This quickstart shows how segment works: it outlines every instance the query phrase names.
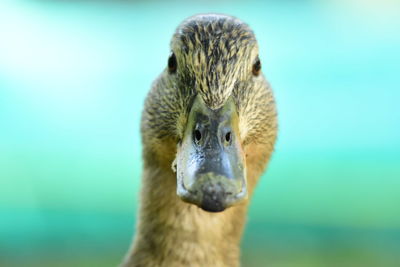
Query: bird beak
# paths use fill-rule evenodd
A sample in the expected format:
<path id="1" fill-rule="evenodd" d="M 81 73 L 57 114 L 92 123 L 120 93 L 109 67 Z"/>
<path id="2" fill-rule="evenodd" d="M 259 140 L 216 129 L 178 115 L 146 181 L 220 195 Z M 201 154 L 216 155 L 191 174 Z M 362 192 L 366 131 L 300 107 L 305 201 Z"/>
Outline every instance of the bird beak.
<path id="1" fill-rule="evenodd" d="M 238 116 L 235 103 L 230 97 L 221 108 L 215 110 L 211 109 L 205 104 L 200 96 L 197 96 L 194 101 L 189 114 L 188 121 L 181 143 L 178 145 L 176 162 L 177 180 L 177 193 L 180 198 L 186 202 L 194 204 L 200 207 L 204 210 L 212 212 L 219 212 L 242 201 L 247 198 L 246 177 L 246 170 L 243 152 L 239 136 L 238 121 Z"/>

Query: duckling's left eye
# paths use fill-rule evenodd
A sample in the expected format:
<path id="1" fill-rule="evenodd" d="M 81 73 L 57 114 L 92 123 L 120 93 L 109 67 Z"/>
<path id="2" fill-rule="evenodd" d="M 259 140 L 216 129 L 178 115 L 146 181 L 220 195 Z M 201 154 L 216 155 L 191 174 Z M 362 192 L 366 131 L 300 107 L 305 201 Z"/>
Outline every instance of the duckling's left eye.
<path id="1" fill-rule="evenodd" d="M 261 63 L 259 57 L 257 57 L 253 65 L 252 71 L 253 75 L 258 76 L 260 74 L 261 68 Z"/>
<path id="2" fill-rule="evenodd" d="M 175 73 L 177 68 L 177 62 L 175 54 L 172 52 L 169 57 L 168 62 L 168 69 L 169 73 Z"/>

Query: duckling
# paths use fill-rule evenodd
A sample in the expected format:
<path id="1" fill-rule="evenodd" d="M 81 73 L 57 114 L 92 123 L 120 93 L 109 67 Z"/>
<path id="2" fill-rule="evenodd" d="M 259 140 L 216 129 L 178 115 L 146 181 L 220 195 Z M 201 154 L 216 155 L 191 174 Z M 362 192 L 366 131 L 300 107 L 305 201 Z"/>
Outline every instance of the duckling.
<path id="1" fill-rule="evenodd" d="M 218 14 L 199 14 L 184 20 L 178 27 L 172 38 L 171 51 L 166 68 L 155 81 L 146 99 L 141 122 L 143 164 L 142 183 L 137 229 L 133 244 L 124 261 L 123 266 L 239 266 L 240 258 L 239 246 L 250 198 L 259 178 L 264 170 L 273 150 L 277 133 L 277 119 L 275 103 L 271 87 L 261 72 L 261 64 L 258 55 L 258 45 L 254 34 L 247 24 L 234 17 Z"/>

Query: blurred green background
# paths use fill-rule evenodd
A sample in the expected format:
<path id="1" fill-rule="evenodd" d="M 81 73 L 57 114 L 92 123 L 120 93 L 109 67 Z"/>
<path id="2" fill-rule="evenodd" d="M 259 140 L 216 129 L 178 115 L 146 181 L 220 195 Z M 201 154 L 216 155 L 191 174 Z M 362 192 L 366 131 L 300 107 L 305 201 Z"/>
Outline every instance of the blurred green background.
<path id="1" fill-rule="evenodd" d="M 127 251 L 134 233 L 135 215 L 137 210 L 141 168 L 139 121 L 144 99 L 152 81 L 165 68 L 169 50 L 169 40 L 177 25 L 186 17 L 201 12 L 219 12 L 235 15 L 250 24 L 258 37 L 263 70 L 273 86 L 278 105 L 280 130 L 275 153 L 254 195 L 242 247 L 242 266 L 400 266 L 400 3 L 396 1 L 321 1 L 68 1 L 0 0 L 0 266 L 116 266 Z"/>

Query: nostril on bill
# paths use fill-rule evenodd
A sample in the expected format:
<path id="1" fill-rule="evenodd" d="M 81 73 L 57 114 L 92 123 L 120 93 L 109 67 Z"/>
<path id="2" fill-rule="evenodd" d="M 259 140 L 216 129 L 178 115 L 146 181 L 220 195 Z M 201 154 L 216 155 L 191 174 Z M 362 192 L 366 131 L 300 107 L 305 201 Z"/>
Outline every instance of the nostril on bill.
<path id="1" fill-rule="evenodd" d="M 200 142 L 202 138 L 202 134 L 200 130 L 197 129 L 193 132 L 194 142 L 199 145 Z"/>
<path id="2" fill-rule="evenodd" d="M 225 137 L 225 141 L 228 142 L 232 141 L 231 140 L 231 132 L 227 132 L 229 133 L 226 133 Z"/>

